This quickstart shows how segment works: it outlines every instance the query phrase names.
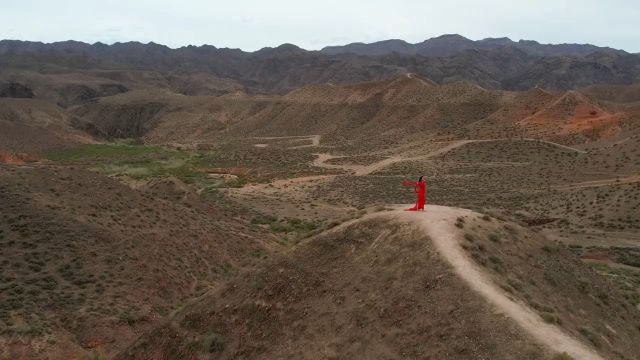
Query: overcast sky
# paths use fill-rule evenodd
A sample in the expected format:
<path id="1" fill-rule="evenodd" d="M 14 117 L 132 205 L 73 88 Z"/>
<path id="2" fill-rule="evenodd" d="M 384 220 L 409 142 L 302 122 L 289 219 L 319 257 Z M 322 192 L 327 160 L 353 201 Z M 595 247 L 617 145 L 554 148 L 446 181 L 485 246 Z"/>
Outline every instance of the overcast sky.
<path id="1" fill-rule="evenodd" d="M 208 44 L 218 47 L 231 47 L 251 51 L 264 47 L 292 43 L 307 49 L 319 49 L 325 46 L 399 38 L 413 43 L 446 33 L 457 33 L 475 40 L 487 37 L 509 37 L 513 40 L 530 39 L 545 43 L 589 43 L 623 49 L 632 52 L 640 52 L 640 1 L 636 0 L 463 0 L 459 1 L 401 0 L 386 1 L 370 0 L 230 0 L 224 1 L 208 0 L 65 0 L 0 0 L 0 39 L 14 39 L 50 42 L 72 39 L 91 43 L 95 42 L 152 41 L 173 47 Z"/>

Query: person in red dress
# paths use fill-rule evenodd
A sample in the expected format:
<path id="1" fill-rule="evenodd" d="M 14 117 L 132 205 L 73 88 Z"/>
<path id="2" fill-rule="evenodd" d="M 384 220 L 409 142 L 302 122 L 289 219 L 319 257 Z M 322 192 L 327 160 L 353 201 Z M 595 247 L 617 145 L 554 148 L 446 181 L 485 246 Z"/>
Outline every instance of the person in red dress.
<path id="1" fill-rule="evenodd" d="M 426 200 L 426 183 L 423 178 L 421 175 L 417 182 L 406 181 L 402 183 L 405 185 L 414 186 L 414 190 L 417 196 L 417 200 L 414 206 L 405 210 L 406 211 L 424 211 L 424 208 Z"/>

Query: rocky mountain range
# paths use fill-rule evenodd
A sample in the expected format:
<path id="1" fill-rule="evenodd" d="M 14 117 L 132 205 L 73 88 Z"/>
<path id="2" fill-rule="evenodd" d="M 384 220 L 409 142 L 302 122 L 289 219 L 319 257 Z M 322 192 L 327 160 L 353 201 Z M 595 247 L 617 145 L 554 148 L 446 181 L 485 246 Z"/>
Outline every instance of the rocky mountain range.
<path id="1" fill-rule="evenodd" d="M 542 44 L 536 41 L 528 40 L 521 40 L 516 42 L 506 37 L 500 38 L 490 38 L 474 41 L 457 34 L 447 34 L 432 38 L 419 43 L 413 44 L 398 39 L 394 39 L 370 43 L 353 43 L 342 46 L 329 46 L 322 49 L 323 53 L 331 55 L 346 53 L 373 56 L 384 55 L 394 52 L 402 54 L 421 55 L 429 57 L 435 57 L 450 56 L 463 50 L 482 50 L 506 47 L 514 47 L 532 55 L 544 56 L 563 55 L 585 55 L 596 52 L 624 54 L 627 52 L 607 47 L 600 47 L 589 44 Z"/>
<path id="2" fill-rule="evenodd" d="M 20 83 L 30 88 L 29 79 L 25 79 L 25 72 L 53 74 L 80 74 L 107 78 L 129 88 L 134 81 L 156 87 L 161 82 L 173 90 L 188 95 L 218 95 L 240 91 L 250 93 L 283 94 L 302 86 L 327 83 L 344 84 L 380 80 L 407 73 L 414 73 L 441 84 L 459 81 L 467 81 L 489 89 L 522 90 L 537 86 L 553 90 L 565 90 L 597 84 L 632 84 L 640 81 L 640 55 L 610 48 L 576 44 L 547 45 L 531 41 L 514 42 L 507 38 L 473 41 L 458 35 L 446 35 L 415 44 L 410 44 L 400 40 L 391 40 L 369 44 L 354 44 L 338 47 L 328 47 L 318 51 L 308 51 L 291 44 L 284 44 L 275 48 L 266 48 L 253 52 L 210 46 L 188 46 L 175 49 L 154 43 L 143 44 L 138 42 L 118 43 L 108 45 L 100 43 L 90 44 L 74 41 L 52 43 L 0 40 L 0 80 Z"/>

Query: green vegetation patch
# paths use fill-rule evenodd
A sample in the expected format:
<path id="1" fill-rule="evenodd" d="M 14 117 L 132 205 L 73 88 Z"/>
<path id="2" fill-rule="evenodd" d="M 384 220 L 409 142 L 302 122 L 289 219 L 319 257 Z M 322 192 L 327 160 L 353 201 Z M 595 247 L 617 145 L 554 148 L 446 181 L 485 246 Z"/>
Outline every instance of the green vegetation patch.
<path id="1" fill-rule="evenodd" d="M 91 170 L 108 175 L 122 175 L 137 179 L 143 179 L 152 177 L 173 176 L 186 183 L 197 183 L 206 189 L 224 187 L 238 187 L 246 183 L 246 179 L 240 176 L 232 181 L 225 181 L 218 178 L 210 178 L 205 170 L 219 165 L 206 153 L 181 150 L 169 149 L 158 146 L 136 145 L 125 143 L 114 143 L 110 144 L 86 144 L 70 148 L 47 152 L 44 156 L 48 160 L 68 165 L 75 164 L 87 167 Z"/>
<path id="2" fill-rule="evenodd" d="M 120 143 L 112 144 L 85 144 L 70 148 L 51 151 L 44 154 L 45 158 L 50 160 L 64 162 L 73 162 L 81 160 L 102 159 L 118 159 L 134 157 L 138 157 L 144 155 L 161 153 L 165 150 L 156 146 L 132 145 Z"/>
<path id="3" fill-rule="evenodd" d="M 277 217 L 269 216 L 257 216 L 251 220 L 252 224 L 267 226 L 271 231 L 281 233 L 290 233 L 295 232 L 299 234 L 306 234 L 318 229 L 321 225 L 317 222 L 309 221 L 303 219 L 293 218 L 278 219 Z"/>
<path id="4" fill-rule="evenodd" d="M 640 305 L 640 271 L 633 269 L 619 267 L 615 267 L 600 263 L 591 263 L 590 266 L 595 270 L 609 276 L 614 285 L 622 292 L 624 297 L 635 306 Z M 604 294 L 595 294 L 603 303 L 607 303 L 607 295 L 603 293 Z"/>

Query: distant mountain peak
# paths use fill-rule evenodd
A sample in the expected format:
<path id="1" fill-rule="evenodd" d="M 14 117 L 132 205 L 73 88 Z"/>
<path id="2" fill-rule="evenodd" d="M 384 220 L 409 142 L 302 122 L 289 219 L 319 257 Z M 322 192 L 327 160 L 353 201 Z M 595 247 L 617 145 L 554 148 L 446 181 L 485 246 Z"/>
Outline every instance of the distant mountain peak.
<path id="1" fill-rule="evenodd" d="M 306 50 L 301 48 L 296 45 L 289 43 L 285 43 L 275 47 L 265 47 L 254 52 L 254 54 L 259 55 L 273 56 L 276 55 L 288 55 L 306 53 Z"/>
<path id="2" fill-rule="evenodd" d="M 577 55 L 581 56 L 598 51 L 623 53 L 625 51 L 599 47 L 588 44 L 541 44 L 537 41 L 527 40 L 520 40 L 516 42 L 507 37 L 487 38 L 475 41 L 458 34 L 445 34 L 430 38 L 420 43 L 412 44 L 401 40 L 393 39 L 375 42 L 367 44 L 363 43 L 353 43 L 342 46 L 329 46 L 321 50 L 323 53 L 333 55 L 347 53 L 351 53 L 359 55 L 385 55 L 393 52 L 412 55 L 416 54 L 428 57 L 437 57 L 450 56 L 463 50 L 475 50 L 492 49 L 504 47 L 514 47 L 525 52 L 530 55 L 542 56 L 557 55 Z"/>
<path id="3" fill-rule="evenodd" d="M 447 39 L 466 40 L 471 40 L 459 34 L 444 34 L 439 36 L 431 38 L 432 39 Z"/>

